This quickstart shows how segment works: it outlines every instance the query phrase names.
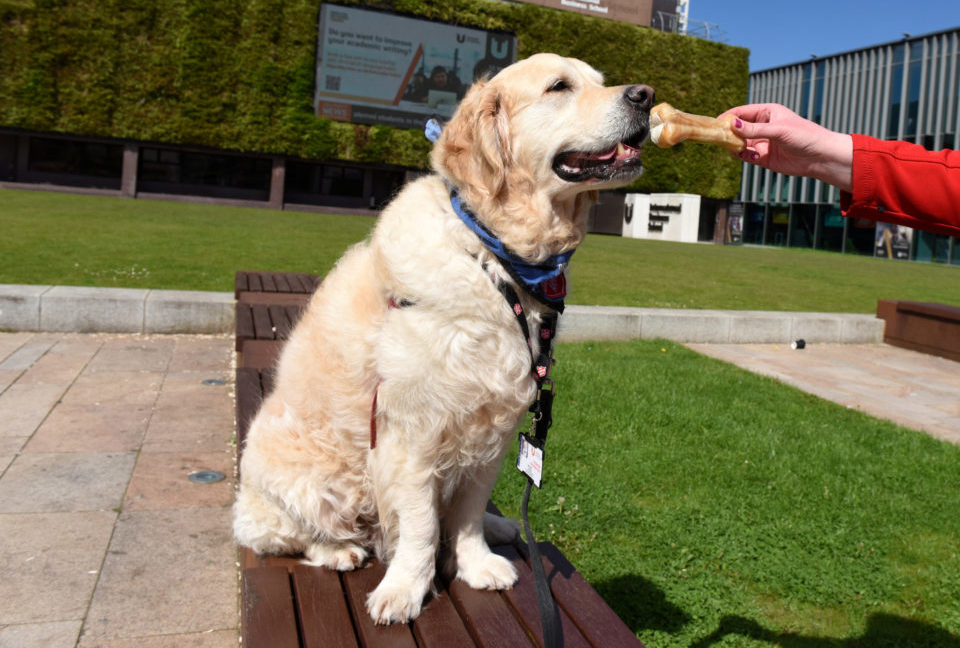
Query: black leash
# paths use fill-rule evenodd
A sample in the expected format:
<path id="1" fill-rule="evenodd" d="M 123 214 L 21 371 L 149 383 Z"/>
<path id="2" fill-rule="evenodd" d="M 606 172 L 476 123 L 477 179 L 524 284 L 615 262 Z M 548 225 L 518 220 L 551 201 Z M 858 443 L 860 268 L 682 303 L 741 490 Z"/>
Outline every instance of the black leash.
<path id="1" fill-rule="evenodd" d="M 530 558 L 544 639 L 544 648 L 559 648 L 563 646 L 563 634 L 558 607 L 549 588 L 538 547 L 535 540 L 528 520 L 527 507 L 533 483 L 528 478 L 522 502 L 522 516 Z"/>
<path id="2" fill-rule="evenodd" d="M 528 477 L 521 508 L 522 518 L 534 581 L 544 640 L 544 648 L 558 648 L 563 646 L 563 635 L 558 606 L 550 591 L 539 550 L 529 522 L 528 505 L 533 484 L 541 488 L 544 448 L 549 428 L 552 424 L 553 384 L 548 375 L 553 361 L 552 354 L 558 319 L 556 311 L 543 315 L 537 349 L 531 349 L 532 369 L 538 387 L 537 396 L 530 408 L 532 415 L 530 432 L 519 434 L 518 468 Z M 496 285 L 514 313 L 525 339 L 529 340 L 529 329 L 524 311 L 516 291 L 508 284 L 501 281 Z"/>

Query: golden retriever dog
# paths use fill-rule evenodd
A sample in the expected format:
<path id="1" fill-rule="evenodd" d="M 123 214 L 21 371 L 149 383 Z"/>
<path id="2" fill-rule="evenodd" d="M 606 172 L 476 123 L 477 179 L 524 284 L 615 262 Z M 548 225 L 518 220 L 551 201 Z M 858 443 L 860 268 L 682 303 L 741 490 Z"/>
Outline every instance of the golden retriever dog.
<path id="1" fill-rule="evenodd" d="M 623 185 L 640 174 L 640 148 L 647 135 L 654 90 L 644 85 L 605 87 L 601 74 L 579 60 L 539 53 L 474 84 L 436 142 L 430 159 L 435 172 L 406 186 L 383 211 L 369 239 L 352 247 L 322 282 L 288 340 L 278 362 L 276 384 L 252 422 L 242 457 L 240 486 L 233 514 L 237 541 L 259 553 L 304 554 L 307 563 L 344 571 L 357 568 L 373 553 L 387 564 L 386 575 L 367 599 L 367 610 L 376 623 L 405 622 L 416 617 L 433 584 L 442 542 L 445 572 L 478 589 L 510 588 L 518 577 L 509 561 L 491 552 L 485 534 L 485 508 L 503 458 L 536 391 L 530 356 L 546 306 L 518 284 L 451 206 L 452 188 L 485 228 L 521 259 L 535 263 L 574 250 L 585 236 L 588 212 L 598 189 Z M 529 340 L 497 286 L 500 281 L 515 287 L 527 316 Z M 487 516 L 487 537 L 512 538 L 518 533 L 515 522 Z"/>

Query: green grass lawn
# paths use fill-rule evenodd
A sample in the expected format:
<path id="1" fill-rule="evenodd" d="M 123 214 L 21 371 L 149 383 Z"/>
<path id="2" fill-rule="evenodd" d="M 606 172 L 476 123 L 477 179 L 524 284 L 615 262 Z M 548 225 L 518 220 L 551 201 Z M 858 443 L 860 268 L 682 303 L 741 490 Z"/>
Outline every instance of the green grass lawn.
<path id="1" fill-rule="evenodd" d="M 0 283 L 19 283 L 171 289 L 233 291 L 235 271 L 239 269 L 326 273 L 349 245 L 365 237 L 375 222 L 372 218 L 183 203 L 82 196 L 28 191 L 0 190 L 0 221 L 4 233 L 0 240 Z"/>
<path id="2" fill-rule="evenodd" d="M 365 237 L 376 221 L 372 218 L 141 200 L 136 200 L 0 189 L 0 283 L 16 283 L 232 291 L 235 270 L 248 269 L 326 273 L 348 245 Z M 801 249 L 730 247 L 635 240 L 592 234 L 575 254 L 571 268 L 571 303 L 651 307 L 749 309 L 836 312 L 875 312 L 877 299 L 903 299 L 960 304 L 960 267 L 898 262 Z"/>
<path id="3" fill-rule="evenodd" d="M 560 344 L 557 349 L 555 422 L 546 447 L 544 488 L 533 493 L 529 514 L 538 540 L 553 540 L 649 648 L 689 646 L 778 646 L 802 648 L 960 646 L 960 448 L 833 404 L 667 342 L 624 343 Z M 493 500 L 508 515 L 518 516 L 524 478 L 514 467 L 515 453 L 507 458 Z"/>

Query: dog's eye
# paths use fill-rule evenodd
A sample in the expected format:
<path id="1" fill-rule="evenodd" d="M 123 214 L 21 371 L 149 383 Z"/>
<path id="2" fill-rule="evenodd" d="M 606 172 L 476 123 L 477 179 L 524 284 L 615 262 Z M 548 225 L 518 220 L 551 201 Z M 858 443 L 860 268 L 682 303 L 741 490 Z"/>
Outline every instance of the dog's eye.
<path id="1" fill-rule="evenodd" d="M 547 88 L 547 92 L 561 92 L 566 91 L 572 89 L 568 82 L 564 79 L 558 79 Z"/>

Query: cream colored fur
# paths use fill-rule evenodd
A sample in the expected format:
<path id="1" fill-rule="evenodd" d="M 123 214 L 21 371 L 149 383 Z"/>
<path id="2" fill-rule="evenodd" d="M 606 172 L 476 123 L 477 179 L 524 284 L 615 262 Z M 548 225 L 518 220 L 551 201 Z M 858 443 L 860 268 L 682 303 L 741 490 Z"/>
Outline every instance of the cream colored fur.
<path id="1" fill-rule="evenodd" d="M 357 568 L 372 553 L 388 563 L 386 575 L 367 601 L 368 612 L 377 623 L 403 622 L 416 617 L 432 585 L 441 536 L 450 548 L 445 569 L 474 588 L 508 589 L 517 580 L 513 565 L 490 551 L 484 537 L 484 510 L 504 455 L 535 393 L 529 346 L 493 280 L 513 281 L 453 212 L 443 177 L 459 188 L 465 202 L 509 247 L 534 260 L 575 248 L 584 237 L 588 207 L 598 182 L 571 183 L 560 180 L 549 167 L 557 152 L 617 139 L 623 118 L 618 113 L 623 88 L 604 88 L 600 75 L 580 61 L 539 54 L 506 69 L 488 82 L 476 82 L 435 146 L 432 161 L 437 173 L 407 185 L 384 211 L 370 238 L 349 250 L 314 295 L 280 356 L 276 385 L 252 423 L 244 448 L 234 527 L 239 542 L 261 553 L 304 553 L 310 563 L 341 570 Z M 543 308 L 520 290 L 534 341 Z M 487 532 L 502 540 L 516 535 L 515 523 L 488 519 Z M 570 79 L 576 90 L 561 97 L 544 89 L 558 75 Z M 376 449 L 370 450 L 370 406 L 378 388 Z M 390 298 L 410 300 L 413 306 L 389 308 Z"/>

